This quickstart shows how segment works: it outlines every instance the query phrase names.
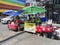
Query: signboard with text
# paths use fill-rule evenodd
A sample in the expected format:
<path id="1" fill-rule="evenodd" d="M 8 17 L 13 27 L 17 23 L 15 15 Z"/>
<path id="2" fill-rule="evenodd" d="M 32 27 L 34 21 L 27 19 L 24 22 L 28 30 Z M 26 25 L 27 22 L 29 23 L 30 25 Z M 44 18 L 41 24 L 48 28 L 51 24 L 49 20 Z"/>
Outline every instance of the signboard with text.
<path id="1" fill-rule="evenodd" d="M 26 31 L 35 33 L 36 32 L 36 28 L 35 23 L 26 23 L 25 21 L 24 28 L 25 32 Z"/>

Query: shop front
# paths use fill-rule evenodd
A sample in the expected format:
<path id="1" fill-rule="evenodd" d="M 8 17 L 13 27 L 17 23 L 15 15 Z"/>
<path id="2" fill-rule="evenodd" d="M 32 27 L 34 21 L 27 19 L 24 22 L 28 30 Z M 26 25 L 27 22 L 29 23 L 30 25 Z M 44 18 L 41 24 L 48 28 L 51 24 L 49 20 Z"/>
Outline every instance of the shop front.
<path id="1" fill-rule="evenodd" d="M 55 4 L 54 6 L 53 17 L 54 18 L 55 18 L 56 23 L 60 24 L 60 4 Z"/>

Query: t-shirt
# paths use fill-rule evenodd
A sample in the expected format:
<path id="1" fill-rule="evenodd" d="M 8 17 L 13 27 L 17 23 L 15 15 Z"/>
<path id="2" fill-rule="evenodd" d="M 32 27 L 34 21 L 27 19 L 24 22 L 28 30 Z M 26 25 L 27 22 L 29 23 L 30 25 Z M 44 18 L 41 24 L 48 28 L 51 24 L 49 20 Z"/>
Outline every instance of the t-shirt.
<path id="1" fill-rule="evenodd" d="M 15 19 L 17 20 L 14 20 L 14 23 L 18 25 L 20 24 L 20 20 L 19 19 Z"/>

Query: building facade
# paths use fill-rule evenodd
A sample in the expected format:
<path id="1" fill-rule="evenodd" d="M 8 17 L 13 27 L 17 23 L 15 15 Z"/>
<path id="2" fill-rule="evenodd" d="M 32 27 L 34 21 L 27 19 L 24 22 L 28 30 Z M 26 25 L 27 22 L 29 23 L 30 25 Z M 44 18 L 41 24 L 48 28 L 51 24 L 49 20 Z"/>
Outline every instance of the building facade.
<path id="1" fill-rule="evenodd" d="M 59 23 L 60 25 L 60 0 L 53 0 L 53 15 L 57 18 L 55 18 L 57 23 Z"/>
<path id="2" fill-rule="evenodd" d="M 36 0 L 38 3 L 39 1 L 41 2 L 39 3 L 44 2 L 46 6 L 45 7 L 46 11 L 47 9 L 46 15 L 48 19 L 52 19 L 54 23 L 59 23 L 60 25 L 60 0 Z"/>

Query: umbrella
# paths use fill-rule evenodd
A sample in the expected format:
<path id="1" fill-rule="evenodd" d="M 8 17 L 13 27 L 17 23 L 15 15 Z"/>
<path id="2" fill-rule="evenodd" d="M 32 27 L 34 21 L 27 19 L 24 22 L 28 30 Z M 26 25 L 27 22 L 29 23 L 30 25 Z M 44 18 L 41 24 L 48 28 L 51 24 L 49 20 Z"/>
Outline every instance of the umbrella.
<path id="1" fill-rule="evenodd" d="M 36 6 L 32 6 L 30 7 L 26 7 L 22 9 L 24 10 L 23 14 L 32 14 L 43 13 L 47 11 L 43 8 Z"/>
<path id="2" fill-rule="evenodd" d="M 23 12 L 23 10 L 19 10 L 17 11 L 13 11 L 3 12 L 3 14 L 15 16 L 17 16 Z"/>

